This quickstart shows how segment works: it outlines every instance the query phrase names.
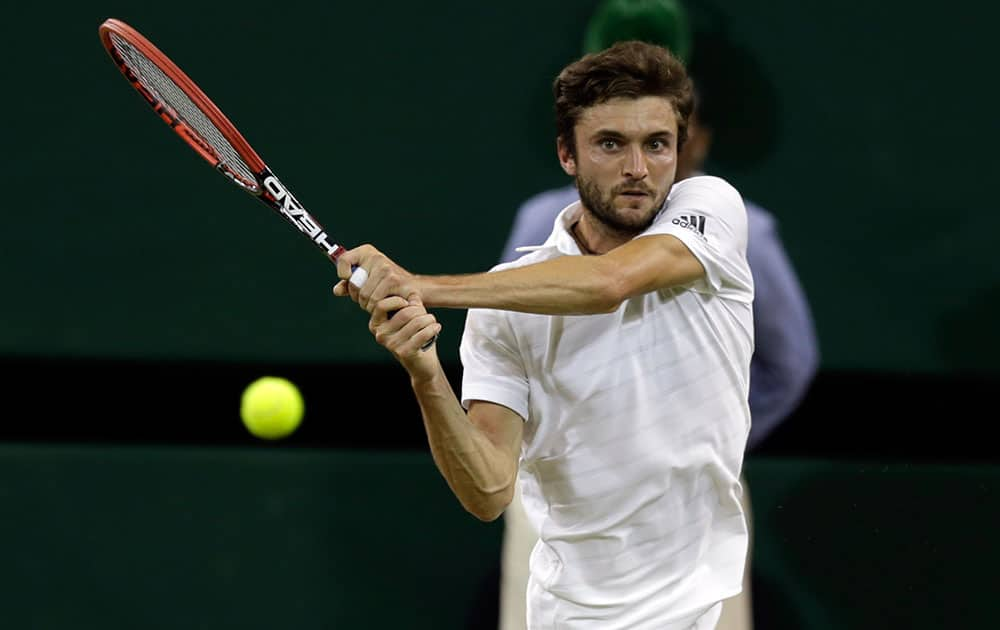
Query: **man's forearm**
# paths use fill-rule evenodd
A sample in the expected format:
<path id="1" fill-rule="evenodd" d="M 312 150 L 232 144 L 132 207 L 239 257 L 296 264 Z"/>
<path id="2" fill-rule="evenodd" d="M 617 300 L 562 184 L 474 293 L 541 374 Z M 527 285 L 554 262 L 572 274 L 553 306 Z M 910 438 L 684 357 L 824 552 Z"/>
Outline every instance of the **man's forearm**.
<path id="1" fill-rule="evenodd" d="M 621 287 L 616 284 L 615 275 L 606 260 L 597 256 L 565 256 L 533 265 L 490 273 L 450 276 L 417 276 L 423 302 L 429 307 L 464 308 L 487 308 L 553 315 L 577 315 L 612 312 L 622 301 Z"/>
<path id="2" fill-rule="evenodd" d="M 512 500 L 517 471 L 517 463 L 492 442 L 486 434 L 473 424 L 457 399 L 443 371 L 429 378 L 410 378 L 421 411 L 430 447 L 436 465 L 465 509 L 481 520 L 491 521 L 497 518 Z"/>

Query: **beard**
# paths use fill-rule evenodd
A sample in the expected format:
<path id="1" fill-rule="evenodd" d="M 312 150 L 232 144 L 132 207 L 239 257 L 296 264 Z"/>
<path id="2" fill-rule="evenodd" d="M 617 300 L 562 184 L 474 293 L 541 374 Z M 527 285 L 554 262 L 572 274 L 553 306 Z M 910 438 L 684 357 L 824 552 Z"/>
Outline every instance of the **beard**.
<path id="1" fill-rule="evenodd" d="M 644 184 L 638 182 L 621 184 L 612 188 L 606 195 L 596 182 L 579 174 L 576 179 L 576 184 L 582 204 L 602 224 L 613 232 L 633 236 L 644 231 L 650 226 L 665 200 L 666 193 L 654 197 L 655 191 Z M 614 201 L 621 191 L 626 190 L 640 190 L 648 194 L 654 202 L 645 214 L 638 214 L 623 212 L 615 208 Z"/>

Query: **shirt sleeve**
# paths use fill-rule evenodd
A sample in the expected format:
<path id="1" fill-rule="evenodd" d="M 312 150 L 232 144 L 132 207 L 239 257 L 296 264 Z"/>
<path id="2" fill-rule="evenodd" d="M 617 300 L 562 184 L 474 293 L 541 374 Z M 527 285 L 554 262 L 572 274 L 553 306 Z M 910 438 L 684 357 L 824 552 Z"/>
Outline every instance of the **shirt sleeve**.
<path id="1" fill-rule="evenodd" d="M 470 309 L 467 314 L 465 327 L 460 347 L 460 354 L 463 370 L 461 402 L 467 410 L 472 400 L 486 401 L 506 406 L 527 420 L 529 412 L 528 398 L 529 390 L 528 378 L 506 313 L 489 309 Z"/>
<path id="2" fill-rule="evenodd" d="M 748 303 L 753 300 L 753 280 L 746 258 L 748 231 L 746 210 L 740 193 L 723 179 L 710 176 L 697 176 L 676 183 L 664 208 L 652 225 L 643 235 L 668 234 L 680 239 L 705 268 L 706 276 L 691 288 L 698 291 L 714 293 L 727 298 Z"/>

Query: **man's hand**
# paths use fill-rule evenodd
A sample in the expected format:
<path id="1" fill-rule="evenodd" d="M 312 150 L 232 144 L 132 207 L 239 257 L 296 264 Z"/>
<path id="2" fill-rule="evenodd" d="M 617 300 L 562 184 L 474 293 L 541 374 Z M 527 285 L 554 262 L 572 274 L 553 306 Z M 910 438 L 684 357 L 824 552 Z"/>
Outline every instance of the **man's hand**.
<path id="1" fill-rule="evenodd" d="M 386 297 L 374 305 L 369 324 L 369 328 L 378 343 L 390 351 L 399 362 L 405 367 L 412 377 L 430 377 L 435 373 L 437 360 L 436 353 L 424 348 L 434 340 L 441 330 L 441 325 L 432 314 L 428 313 L 416 294 L 412 294 L 409 300 L 396 296 Z"/>
<path id="2" fill-rule="evenodd" d="M 373 314 L 379 303 L 388 296 L 415 296 L 418 303 L 421 298 L 420 288 L 414 275 L 402 268 L 371 245 L 362 245 L 341 255 L 337 263 L 338 276 L 342 279 L 332 290 L 337 297 L 349 296 L 368 312 Z M 355 267 L 359 267 L 367 271 L 367 279 L 360 288 L 350 281 Z"/>

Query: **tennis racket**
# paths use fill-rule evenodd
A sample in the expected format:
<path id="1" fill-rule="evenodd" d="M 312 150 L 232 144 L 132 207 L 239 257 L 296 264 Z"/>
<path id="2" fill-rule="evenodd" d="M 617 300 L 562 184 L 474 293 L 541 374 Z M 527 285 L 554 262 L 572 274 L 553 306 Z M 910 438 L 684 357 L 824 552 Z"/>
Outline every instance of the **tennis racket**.
<path id="1" fill-rule="evenodd" d="M 120 20 L 108 19 L 99 26 L 99 35 L 104 47 L 125 77 L 167 125 L 199 155 L 229 180 L 264 203 L 294 226 L 335 263 L 346 249 L 333 241 L 328 233 L 273 173 L 231 122 L 194 82 L 162 52 L 140 33 Z M 355 266 L 350 282 L 360 288 L 367 279 L 367 271 Z M 424 349 L 433 343 L 433 338 Z"/>
<path id="2" fill-rule="evenodd" d="M 332 241 L 328 233 L 273 173 L 226 116 L 185 73 L 143 35 L 120 20 L 108 19 L 99 26 L 100 39 L 113 60 L 125 77 L 167 125 L 172 129 L 199 155 L 229 180 L 273 209 L 306 236 L 334 262 L 346 251 L 344 247 Z M 367 273 L 358 267 L 351 279 L 358 286 L 363 285 Z"/>

